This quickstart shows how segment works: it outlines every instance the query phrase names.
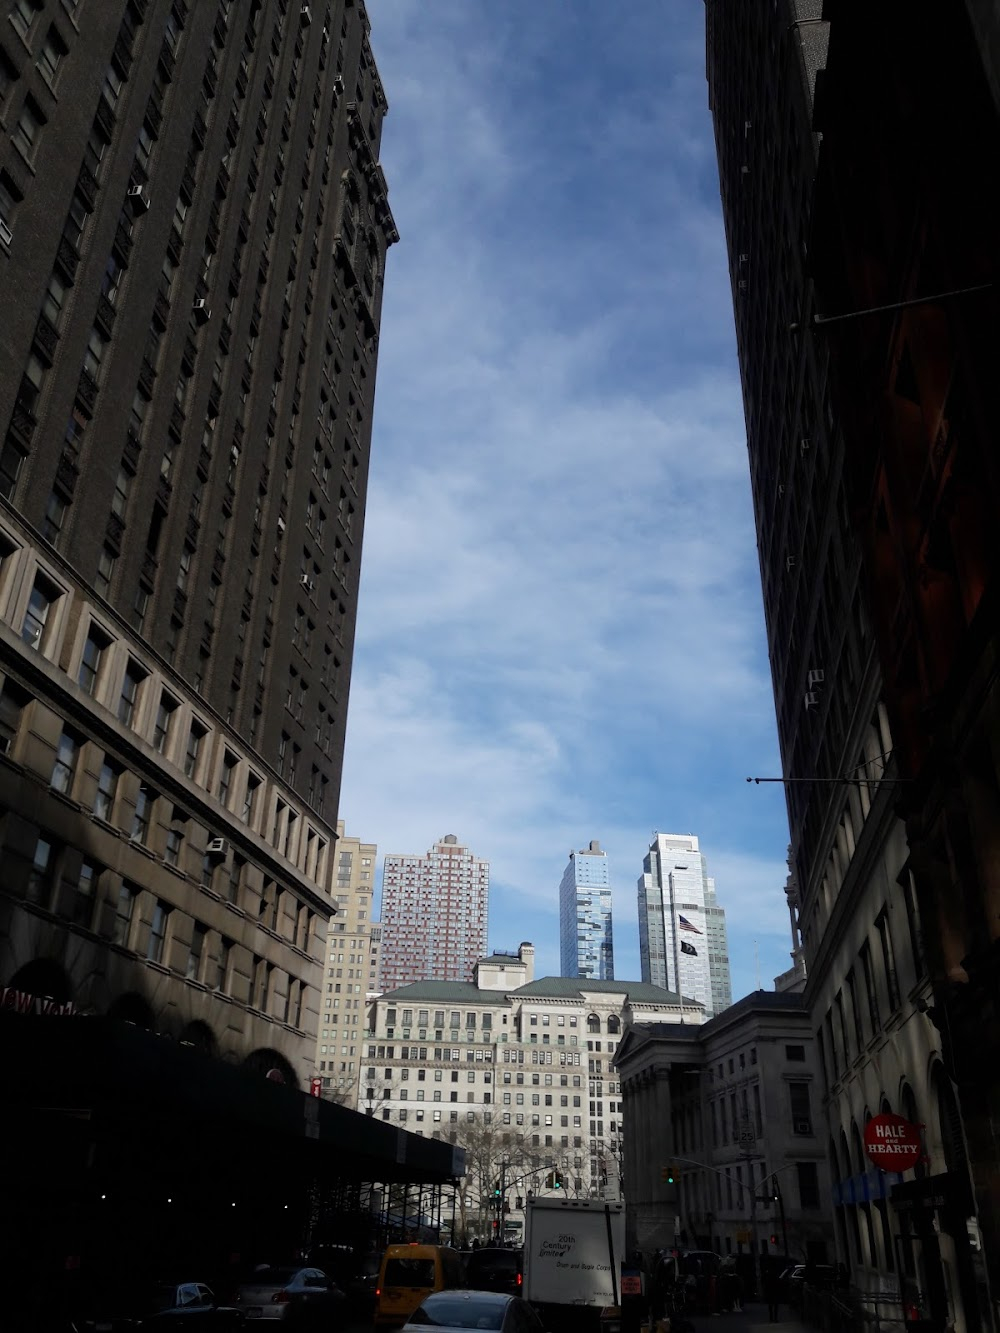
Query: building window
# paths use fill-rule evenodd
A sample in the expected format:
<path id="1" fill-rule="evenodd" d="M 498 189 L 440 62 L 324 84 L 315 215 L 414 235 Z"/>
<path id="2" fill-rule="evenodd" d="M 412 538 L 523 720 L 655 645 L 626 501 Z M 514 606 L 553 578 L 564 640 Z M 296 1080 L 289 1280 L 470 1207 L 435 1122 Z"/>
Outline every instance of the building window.
<path id="1" fill-rule="evenodd" d="M 53 845 L 46 837 L 39 837 L 36 842 L 36 846 L 28 879 L 28 901 L 42 905 L 47 905 L 51 892 L 51 879 L 53 867 Z"/>
<path id="2" fill-rule="evenodd" d="M 227 993 L 230 960 L 233 942 L 224 937 L 220 937 L 219 950 L 217 957 L 215 986 L 220 992 Z"/>
<path id="3" fill-rule="evenodd" d="M 13 495 L 25 455 L 12 441 L 6 441 L 0 451 L 0 495 L 8 499 Z"/>
<path id="4" fill-rule="evenodd" d="M 161 963 L 164 955 L 169 916 L 171 910 L 170 906 L 161 900 L 157 900 L 153 912 L 146 956 L 149 961 Z"/>
<path id="5" fill-rule="evenodd" d="M 196 981 L 200 980 L 203 953 L 207 932 L 207 928 L 195 922 L 192 932 L 192 939 L 186 969 L 186 977 Z"/>
<path id="6" fill-rule="evenodd" d="M 112 821 L 113 812 L 120 770 L 114 765 L 106 761 L 102 766 L 99 776 L 97 791 L 95 797 L 94 812 L 95 816 L 108 822 Z"/>
<path id="7" fill-rule="evenodd" d="M 115 494 L 111 498 L 111 512 L 123 519 L 128 508 L 128 493 L 132 488 L 132 473 L 126 468 L 119 468 L 119 473 L 115 480 Z"/>
<path id="8" fill-rule="evenodd" d="M 103 654 L 109 643 L 107 637 L 92 627 L 85 643 L 78 675 L 78 683 L 88 694 L 93 695 L 96 690 Z"/>
<path id="9" fill-rule="evenodd" d="M 36 64 L 43 77 L 50 86 L 54 86 L 60 62 L 66 53 L 66 47 L 55 26 L 50 26 Z"/>
<path id="10" fill-rule="evenodd" d="M 99 382 L 105 347 L 105 340 L 98 328 L 92 328 L 88 339 L 88 343 L 84 354 L 83 369 L 95 382 Z"/>
<path id="11" fill-rule="evenodd" d="M 812 1135 L 811 1111 L 809 1087 L 808 1082 L 792 1082 L 788 1084 L 793 1135 Z"/>
<path id="12" fill-rule="evenodd" d="M 56 757 L 49 785 L 55 790 L 64 794 L 69 792 L 72 784 L 79 747 L 77 738 L 68 730 L 64 730 L 58 742 Z"/>
<path id="13" fill-rule="evenodd" d="M 164 854 L 164 858 L 167 864 L 175 867 L 179 866 L 180 855 L 184 836 L 182 830 L 175 828 L 167 830 Z"/>
<path id="14" fill-rule="evenodd" d="M 153 744 L 158 753 L 163 753 L 168 743 L 172 720 L 177 706 L 176 701 L 164 692 L 161 696 L 154 727 Z"/>
<path id="15" fill-rule="evenodd" d="M 188 737 L 184 763 L 184 769 L 185 775 L 192 779 L 196 778 L 199 758 L 202 742 L 207 730 L 197 722 L 191 724 Z"/>
<path id="16" fill-rule="evenodd" d="M 116 558 L 106 545 L 100 552 L 95 579 L 95 589 L 99 595 L 106 598 L 109 594 L 116 564 Z"/>
<path id="17" fill-rule="evenodd" d="M 218 790 L 218 800 L 223 806 L 227 806 L 234 776 L 239 761 L 237 757 L 227 750 L 224 755 Z"/>
<path id="18" fill-rule="evenodd" d="M 119 893 L 112 936 L 112 942 L 123 947 L 128 947 L 130 938 L 135 901 L 138 893 L 137 889 L 127 882 L 123 882 Z"/>
<path id="19" fill-rule="evenodd" d="M 38 575 L 35 580 L 22 626 L 21 635 L 23 641 L 31 648 L 40 649 L 43 643 L 46 626 L 51 608 L 58 596 L 57 590 L 43 576 Z"/>
<path id="20" fill-rule="evenodd" d="M 876 926 L 879 936 L 882 960 L 882 969 L 886 982 L 890 1011 L 895 1012 L 900 1006 L 900 994 L 896 972 L 893 944 L 887 915 L 884 911 L 876 921 Z"/>
<path id="21" fill-rule="evenodd" d="M 119 721 L 128 727 L 133 720 L 140 687 L 147 674 L 134 660 L 130 659 L 124 674 L 117 712 Z"/>
<path id="22" fill-rule="evenodd" d="M 85 858 L 81 863 L 80 871 L 76 886 L 70 911 L 71 918 L 75 924 L 88 928 L 92 923 L 96 884 L 101 868 Z"/>
<path id="23" fill-rule="evenodd" d="M 49 543 L 55 544 L 61 531 L 67 507 L 66 502 L 58 492 L 52 491 L 49 496 L 42 522 L 42 534 Z"/>
<path id="24" fill-rule="evenodd" d="M 800 1205 L 803 1210 L 820 1208 L 820 1196 L 817 1164 L 813 1162 L 797 1162 L 796 1166 L 800 1201 Z"/>
<path id="25" fill-rule="evenodd" d="M 13 748 L 19 729 L 24 707 L 31 699 L 8 679 L 0 693 L 0 754 L 9 754 Z"/>
<path id="26" fill-rule="evenodd" d="M 786 1045 L 785 1050 L 785 1056 L 787 1061 L 794 1062 L 804 1062 L 806 1058 L 805 1049 L 804 1045 Z"/>
<path id="27" fill-rule="evenodd" d="M 255 813 L 256 798 L 261 784 L 261 779 L 252 773 L 248 775 L 242 815 L 244 822 L 251 823 Z"/>
<path id="28" fill-rule="evenodd" d="M 132 840 L 145 844 L 148 836 L 153 804 L 155 799 L 151 789 L 142 784 L 138 791 L 130 836 Z"/>
<path id="29" fill-rule="evenodd" d="M 27 38 L 39 8 L 38 0 L 14 0 L 9 9 L 9 18 L 11 24 L 23 38 Z"/>
<path id="30" fill-rule="evenodd" d="M 12 135 L 13 142 L 21 149 L 26 158 L 31 159 L 36 148 L 44 120 L 40 109 L 31 97 L 27 97 Z"/>
<path id="31" fill-rule="evenodd" d="M 59 273 L 54 271 L 50 278 L 46 294 L 43 303 L 43 312 L 55 328 L 60 328 L 64 309 L 67 287 Z"/>

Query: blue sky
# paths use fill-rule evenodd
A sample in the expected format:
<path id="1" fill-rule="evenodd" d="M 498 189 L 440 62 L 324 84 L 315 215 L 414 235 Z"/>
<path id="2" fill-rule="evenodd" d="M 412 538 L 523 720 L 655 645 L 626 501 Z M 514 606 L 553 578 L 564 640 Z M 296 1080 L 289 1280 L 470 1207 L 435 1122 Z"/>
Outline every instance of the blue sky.
<path id="1" fill-rule="evenodd" d="M 341 808 L 349 832 L 389 852 L 420 852 L 449 832 L 491 861 L 491 947 L 534 941 L 541 972 L 558 972 L 557 887 L 570 850 L 597 838 L 608 851 L 614 892 L 616 975 L 639 977 L 635 886 L 653 830 L 698 834 L 727 913 L 735 997 L 755 986 L 754 940 L 764 985 L 790 964 L 784 888 L 787 827 L 781 787 L 747 786 L 746 776 L 779 772 L 716 167 L 704 76 L 702 4 L 640 0 L 612 7 L 589 0 L 369 0 L 373 48 L 390 105 L 381 152 L 401 241 L 388 255 L 358 626 Z"/>

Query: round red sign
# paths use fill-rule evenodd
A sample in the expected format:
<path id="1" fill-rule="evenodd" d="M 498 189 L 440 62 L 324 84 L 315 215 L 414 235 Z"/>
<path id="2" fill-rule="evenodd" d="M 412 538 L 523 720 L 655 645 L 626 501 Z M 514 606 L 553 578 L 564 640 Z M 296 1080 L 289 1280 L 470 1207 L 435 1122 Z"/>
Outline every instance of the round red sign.
<path id="1" fill-rule="evenodd" d="M 878 1114 L 868 1121 L 864 1133 L 864 1146 L 869 1159 L 883 1171 L 902 1172 L 916 1165 L 923 1155 L 919 1126 L 896 1114 Z"/>

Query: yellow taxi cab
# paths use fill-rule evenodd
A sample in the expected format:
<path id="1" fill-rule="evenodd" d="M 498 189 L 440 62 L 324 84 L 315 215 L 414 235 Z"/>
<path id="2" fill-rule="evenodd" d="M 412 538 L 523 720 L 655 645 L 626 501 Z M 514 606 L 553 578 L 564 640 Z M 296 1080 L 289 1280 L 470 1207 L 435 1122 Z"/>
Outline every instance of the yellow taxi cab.
<path id="1" fill-rule="evenodd" d="M 389 1246 L 382 1259 L 378 1280 L 374 1320 L 376 1328 L 402 1327 L 428 1294 L 446 1289 L 461 1287 L 464 1281 L 462 1261 L 457 1251 L 445 1246 L 410 1243 Z"/>

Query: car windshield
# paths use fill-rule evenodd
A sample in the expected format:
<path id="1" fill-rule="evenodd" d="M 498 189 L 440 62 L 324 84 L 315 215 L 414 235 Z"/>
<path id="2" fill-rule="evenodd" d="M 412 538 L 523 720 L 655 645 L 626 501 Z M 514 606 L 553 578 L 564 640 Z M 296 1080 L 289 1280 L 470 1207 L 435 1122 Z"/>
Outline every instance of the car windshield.
<path id="1" fill-rule="evenodd" d="M 501 1328 L 506 1305 L 503 1301 L 481 1301 L 459 1294 L 436 1295 L 428 1300 L 410 1316 L 409 1323 L 454 1328 L 496 1330 Z"/>
<path id="2" fill-rule="evenodd" d="M 434 1287 L 434 1262 L 432 1258 L 411 1258 L 392 1258 L 386 1261 L 384 1286 Z"/>
<path id="3" fill-rule="evenodd" d="M 267 1267 L 254 1272 L 247 1281 L 247 1285 L 258 1286 L 285 1286 L 293 1281 L 298 1271 L 297 1269 Z"/>

